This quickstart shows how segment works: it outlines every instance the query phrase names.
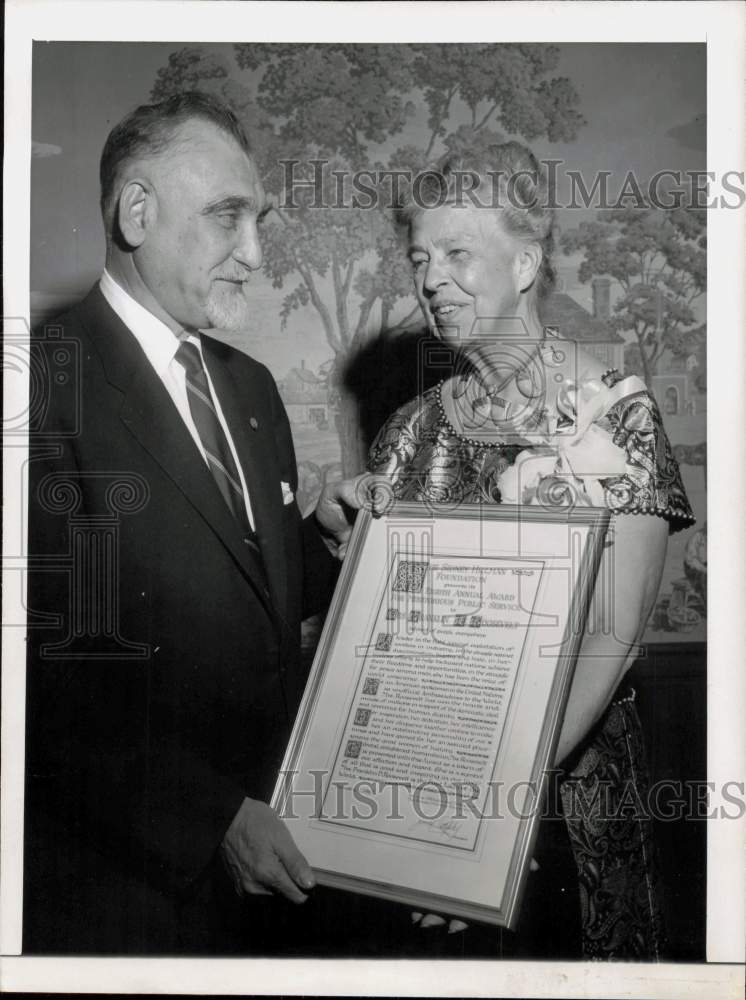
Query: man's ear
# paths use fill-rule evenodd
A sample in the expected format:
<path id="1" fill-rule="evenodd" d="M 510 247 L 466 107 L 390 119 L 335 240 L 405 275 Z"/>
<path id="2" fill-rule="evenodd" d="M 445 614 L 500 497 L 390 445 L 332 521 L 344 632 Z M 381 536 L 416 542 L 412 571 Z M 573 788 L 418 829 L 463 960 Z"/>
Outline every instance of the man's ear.
<path id="1" fill-rule="evenodd" d="M 521 292 L 526 291 L 533 283 L 536 278 L 543 256 L 542 249 L 538 243 L 528 243 L 520 248 L 517 257 L 516 265 L 517 267 L 518 287 Z"/>
<path id="2" fill-rule="evenodd" d="M 122 191 L 118 203 L 118 214 L 117 218 L 119 229 L 126 242 L 130 247 L 137 248 L 144 242 L 148 226 L 155 217 L 157 210 L 155 193 L 149 182 L 139 179 L 135 179 L 127 182 Z"/>

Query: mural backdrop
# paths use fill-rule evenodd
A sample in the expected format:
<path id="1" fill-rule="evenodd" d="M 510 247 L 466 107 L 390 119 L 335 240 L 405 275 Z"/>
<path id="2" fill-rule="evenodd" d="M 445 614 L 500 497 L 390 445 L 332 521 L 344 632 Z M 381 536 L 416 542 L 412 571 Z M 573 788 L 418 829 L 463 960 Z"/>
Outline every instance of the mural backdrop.
<path id="1" fill-rule="evenodd" d="M 354 210 L 341 183 L 355 171 L 420 169 L 448 150 L 515 138 L 530 145 L 539 158 L 557 162 L 558 239 L 558 289 L 546 306 L 544 320 L 616 368 L 642 375 L 660 403 L 698 524 L 672 537 L 658 603 L 646 640 L 705 639 L 707 558 L 706 491 L 705 212 L 682 205 L 675 210 L 640 204 L 633 182 L 645 186 L 657 173 L 705 170 L 705 49 L 703 45 L 516 44 L 344 45 L 89 43 L 36 42 L 34 47 L 31 233 L 31 321 L 38 322 L 83 296 L 104 266 L 104 242 L 98 215 L 98 159 L 109 128 L 133 107 L 184 89 L 206 89 L 226 99 L 247 124 L 267 187 L 276 205 L 264 228 L 265 267 L 251 286 L 252 322 L 230 341 L 268 365 L 279 385 L 291 421 L 300 468 L 299 504 L 310 510 L 325 480 L 360 471 L 371 435 L 388 412 L 417 390 L 417 316 L 410 275 L 386 196 L 392 182 Z M 607 198 L 592 187 L 603 174 Z M 632 204 L 619 197 L 629 190 Z"/>

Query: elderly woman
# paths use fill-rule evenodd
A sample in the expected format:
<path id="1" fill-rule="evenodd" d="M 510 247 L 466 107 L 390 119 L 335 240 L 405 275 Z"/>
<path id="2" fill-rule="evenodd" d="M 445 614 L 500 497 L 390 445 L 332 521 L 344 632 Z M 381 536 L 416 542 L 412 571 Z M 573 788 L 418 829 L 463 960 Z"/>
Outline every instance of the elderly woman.
<path id="1" fill-rule="evenodd" d="M 369 470 L 390 476 L 396 498 L 434 503 L 583 503 L 610 508 L 614 515 L 560 734 L 556 760 L 558 780 L 550 784 L 547 818 L 540 824 L 533 867 L 516 934 L 471 928 L 464 939 L 483 940 L 486 954 L 656 959 L 663 944 L 649 823 L 638 806 L 645 801 L 645 774 L 640 726 L 632 692 L 624 681 L 658 591 L 669 532 L 688 526 L 694 520 L 655 402 L 640 380 L 607 368 L 575 345 L 571 328 L 550 339 L 541 322 L 541 302 L 552 286 L 553 219 L 543 175 L 532 153 L 515 142 L 492 147 L 487 162 L 449 159 L 405 208 L 415 292 L 429 329 L 462 359 L 452 375 L 398 410 L 381 429 L 370 451 Z"/>

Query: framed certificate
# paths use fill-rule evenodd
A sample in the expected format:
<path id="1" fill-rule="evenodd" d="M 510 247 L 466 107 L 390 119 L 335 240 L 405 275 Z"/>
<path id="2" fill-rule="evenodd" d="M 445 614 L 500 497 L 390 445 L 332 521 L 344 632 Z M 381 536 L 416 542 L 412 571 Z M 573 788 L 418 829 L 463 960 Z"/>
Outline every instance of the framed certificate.
<path id="1" fill-rule="evenodd" d="M 322 884 L 386 898 L 465 919 L 514 927 L 535 838 L 547 768 L 551 766 L 610 516 L 607 510 L 467 505 L 451 510 L 401 502 L 377 519 L 360 511 L 272 801 Z"/>

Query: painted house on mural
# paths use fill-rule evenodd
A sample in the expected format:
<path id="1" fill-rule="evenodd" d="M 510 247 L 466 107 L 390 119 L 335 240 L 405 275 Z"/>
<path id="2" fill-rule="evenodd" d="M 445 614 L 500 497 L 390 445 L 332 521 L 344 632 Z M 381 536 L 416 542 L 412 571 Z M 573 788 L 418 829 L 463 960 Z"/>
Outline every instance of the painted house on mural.
<path id="1" fill-rule="evenodd" d="M 325 429 L 329 422 L 328 379 L 321 377 L 305 366 L 305 361 L 301 360 L 300 367 L 291 368 L 285 377 L 278 381 L 278 388 L 290 420 L 291 424 L 303 425 Z"/>
<path id="2" fill-rule="evenodd" d="M 544 301 L 541 310 L 543 326 L 553 329 L 560 338 L 577 342 L 584 350 L 598 358 L 606 368 L 617 368 L 620 372 L 624 372 L 624 356 L 625 340 L 610 326 L 610 296 L 611 282 L 609 278 L 597 277 L 592 280 L 592 311 L 590 312 L 564 291 L 564 283 L 560 280 L 557 290 Z"/>
<path id="3" fill-rule="evenodd" d="M 696 352 L 685 355 L 674 355 L 667 350 L 658 362 L 656 374 L 651 376 L 653 393 L 658 401 L 664 416 L 674 416 L 682 414 L 696 415 L 705 401 L 699 384 L 702 373 L 702 364 Z"/>

